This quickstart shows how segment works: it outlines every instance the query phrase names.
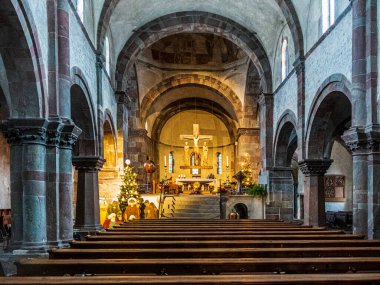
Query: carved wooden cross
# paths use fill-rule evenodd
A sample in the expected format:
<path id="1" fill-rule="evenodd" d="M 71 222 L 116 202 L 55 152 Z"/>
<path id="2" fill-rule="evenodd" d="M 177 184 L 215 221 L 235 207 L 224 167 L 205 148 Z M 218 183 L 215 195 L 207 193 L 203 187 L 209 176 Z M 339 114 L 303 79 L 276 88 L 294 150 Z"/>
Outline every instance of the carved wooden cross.
<path id="1" fill-rule="evenodd" d="M 200 135 L 199 132 L 199 124 L 193 124 L 193 134 L 191 135 L 180 135 L 180 139 L 183 140 L 193 140 L 194 144 L 194 152 L 199 153 L 199 141 L 204 140 L 212 140 L 213 137 L 209 135 Z"/>

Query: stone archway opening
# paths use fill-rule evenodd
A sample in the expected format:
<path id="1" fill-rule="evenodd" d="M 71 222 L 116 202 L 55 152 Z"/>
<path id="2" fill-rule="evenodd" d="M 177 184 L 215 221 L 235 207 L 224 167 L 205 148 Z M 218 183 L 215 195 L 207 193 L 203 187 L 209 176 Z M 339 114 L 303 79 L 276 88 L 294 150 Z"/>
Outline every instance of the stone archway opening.
<path id="1" fill-rule="evenodd" d="M 305 224 L 322 226 L 326 224 L 326 210 L 352 209 L 352 172 L 342 171 L 342 169 L 350 169 L 350 165 L 346 165 L 348 161 L 352 161 L 351 155 L 347 151 L 343 145 L 341 137 L 345 131 L 349 129 L 351 125 L 351 118 L 352 106 L 349 97 L 341 91 L 331 91 L 331 92 L 322 93 L 315 101 L 309 117 L 309 122 L 307 130 L 306 145 L 306 150 L 307 158 L 300 163 L 300 168 L 305 176 L 304 183 L 304 204 L 305 208 L 304 215 Z M 341 202 L 346 203 L 345 207 L 337 207 Z"/>
<path id="2" fill-rule="evenodd" d="M 297 143 L 296 120 L 295 116 L 291 111 L 287 111 L 281 118 L 277 127 L 277 131 L 275 139 L 274 154 L 274 166 L 272 171 L 270 174 L 270 188 L 271 190 L 269 194 L 270 200 L 267 210 L 271 218 L 289 220 L 293 220 L 299 210 L 300 205 L 302 205 L 302 193 L 298 192 L 297 182 L 299 177 L 297 159 Z M 273 213 L 278 213 L 277 215 Z"/>
<path id="3" fill-rule="evenodd" d="M 248 207 L 243 203 L 238 203 L 234 205 L 234 209 L 239 216 L 239 219 L 248 219 Z"/>
<path id="4" fill-rule="evenodd" d="M 71 101 L 71 116 L 73 121 L 82 131 L 76 144 L 73 149 L 73 155 L 72 162 L 75 167 L 74 178 L 73 204 L 75 211 L 75 220 L 74 229 L 76 232 L 83 233 L 93 232 L 101 228 L 99 217 L 99 195 L 98 172 L 104 163 L 104 159 L 99 156 L 96 141 L 96 128 L 93 110 L 89 95 L 78 85 L 74 84 L 70 89 Z"/>

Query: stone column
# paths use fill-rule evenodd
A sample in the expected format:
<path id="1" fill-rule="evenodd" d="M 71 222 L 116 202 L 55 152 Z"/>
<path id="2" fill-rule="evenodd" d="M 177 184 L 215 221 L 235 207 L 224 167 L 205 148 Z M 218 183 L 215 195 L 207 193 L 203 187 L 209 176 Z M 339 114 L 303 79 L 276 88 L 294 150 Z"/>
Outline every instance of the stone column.
<path id="1" fill-rule="evenodd" d="M 48 126 L 47 133 L 46 163 L 47 181 L 46 189 L 47 221 L 47 238 L 49 245 L 59 245 L 60 241 L 59 234 L 59 185 L 60 178 L 59 167 L 59 153 L 58 146 L 60 141 L 61 121 L 58 117 L 55 121 L 50 121 Z"/>
<path id="2" fill-rule="evenodd" d="M 13 248 L 21 248 L 31 250 L 41 250 L 45 249 L 47 240 L 46 227 L 46 170 L 45 166 L 46 146 L 46 135 L 47 121 L 44 119 L 12 119 L 7 122 L 6 129 L 6 136 L 11 146 L 11 193 L 12 215 L 12 235 L 11 242 Z"/>
<path id="3" fill-rule="evenodd" d="M 279 220 L 280 219 L 289 221 L 293 219 L 293 201 L 294 183 L 292 173 L 292 168 L 288 167 L 274 167 L 269 172 L 269 186 L 271 190 L 270 195 L 271 195 L 269 204 L 265 207 L 266 214 L 266 218 L 269 219 Z"/>
<path id="4" fill-rule="evenodd" d="M 342 138 L 349 149 L 351 150 L 353 162 L 353 233 L 367 235 L 368 231 L 368 182 L 367 153 L 367 146 L 366 148 L 367 141 L 365 131 L 361 128 L 352 128 L 345 132 Z"/>
<path id="5" fill-rule="evenodd" d="M 261 165 L 260 148 L 260 128 L 239 128 L 237 134 L 238 132 L 238 140 L 237 138 L 238 146 L 238 152 L 236 158 L 236 163 L 242 162 L 246 160 L 251 164 L 252 169 L 253 173 L 252 174 L 253 178 L 257 178 L 259 174 Z M 235 165 L 235 169 L 230 169 L 236 172 L 241 169 L 241 165 Z M 228 154 L 230 158 L 233 157 L 231 154 Z"/>
<path id="6" fill-rule="evenodd" d="M 297 79 L 297 119 L 298 117 L 297 126 L 297 144 L 299 147 L 298 154 L 299 158 L 304 158 L 305 152 L 305 143 L 303 143 L 305 135 L 305 77 L 305 59 L 302 55 L 295 60 L 293 65 L 296 71 Z"/>
<path id="7" fill-rule="evenodd" d="M 74 124 L 72 120 L 63 120 L 63 125 L 61 131 L 61 137 L 59 147 L 59 171 L 60 175 L 59 186 L 59 231 L 60 235 L 59 236 L 62 243 L 67 243 L 73 239 L 73 200 L 72 155 L 72 148 L 82 131 Z"/>
<path id="8" fill-rule="evenodd" d="M 58 77 L 59 111 L 59 115 L 70 119 L 71 110 L 70 99 L 70 88 L 71 84 L 70 65 L 70 40 L 69 36 L 70 26 L 69 28 L 70 18 L 69 20 L 70 9 L 69 4 L 67 0 L 57 0 L 57 17 L 58 55 Z"/>
<path id="9" fill-rule="evenodd" d="M 137 177 L 137 181 L 145 183 L 145 174 L 143 168 L 149 154 L 148 145 L 148 141 L 149 139 L 147 135 L 147 130 L 142 128 L 138 129 L 131 129 L 129 133 L 127 146 L 127 154 L 132 163 L 132 165 L 135 169 L 138 175 Z"/>
<path id="10" fill-rule="evenodd" d="M 97 155 L 92 157 L 73 157 L 72 162 L 78 171 L 78 182 L 77 197 L 76 214 L 75 225 L 74 227 L 76 232 L 85 233 L 89 233 L 94 232 L 102 228 L 99 221 L 100 221 L 99 203 L 98 175 L 99 169 L 104 165 L 105 160 Z"/>
<path id="11" fill-rule="evenodd" d="M 273 94 L 266 94 L 262 93 L 259 99 L 260 113 L 260 135 L 261 155 L 262 167 L 264 171 L 272 166 L 273 162 L 272 155 L 273 133 Z"/>
<path id="12" fill-rule="evenodd" d="M 324 175 L 330 166 L 333 161 L 330 159 L 310 159 L 299 162 L 300 169 L 305 176 L 304 183 L 304 225 L 320 226 L 324 226 L 326 224 L 325 209 L 324 184 Z"/>

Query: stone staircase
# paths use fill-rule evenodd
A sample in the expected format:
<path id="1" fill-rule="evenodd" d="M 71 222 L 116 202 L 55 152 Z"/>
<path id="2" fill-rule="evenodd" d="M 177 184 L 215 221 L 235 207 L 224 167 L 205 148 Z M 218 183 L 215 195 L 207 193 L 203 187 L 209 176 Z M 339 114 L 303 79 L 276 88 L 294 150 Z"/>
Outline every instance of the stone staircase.
<path id="1" fill-rule="evenodd" d="M 177 196 L 169 196 L 165 198 L 164 207 L 163 205 L 164 213 L 164 218 L 181 219 L 219 219 L 220 215 L 219 196 L 203 195 L 181 195 Z"/>

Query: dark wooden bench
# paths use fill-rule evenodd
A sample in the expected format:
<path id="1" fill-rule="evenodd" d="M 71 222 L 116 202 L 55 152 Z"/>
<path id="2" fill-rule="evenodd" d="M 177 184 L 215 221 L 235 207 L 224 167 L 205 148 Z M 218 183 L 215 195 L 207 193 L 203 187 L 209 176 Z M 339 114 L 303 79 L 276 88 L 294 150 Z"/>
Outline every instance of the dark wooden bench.
<path id="1" fill-rule="evenodd" d="M 164 274 L 173 275 L 212 274 L 248 272 L 289 273 L 341 273 L 363 271 L 370 272 L 368 271 L 380 272 L 380 257 L 327 257 L 317 258 L 312 258 L 190 258 L 156 259 L 25 259 L 15 262 L 19 276 L 57 275 L 94 274 L 155 274 L 160 275 Z"/>
<path id="2" fill-rule="evenodd" d="M 263 285 L 272 284 L 328 284 L 332 285 L 341 284 L 378 284 L 380 277 L 380 273 L 358 273 L 354 274 L 272 274 L 270 275 L 264 274 L 215 275 L 198 275 L 164 276 L 143 276 L 139 275 L 107 276 L 89 276 L 77 277 L 73 276 L 35 277 L 0 277 L 0 284 L 13 285 L 36 284 L 65 285 L 69 284 L 88 285 L 93 285 L 97 284 L 108 285 L 118 284 L 118 285 L 151 284 L 172 284 L 187 285 L 191 284 L 196 285 L 234 284 L 254 285 L 259 284 Z"/>
<path id="3" fill-rule="evenodd" d="M 75 241 L 70 242 L 72 248 L 108 248 L 112 249 L 127 248 L 134 248 L 138 249 L 143 248 L 237 248 L 241 247 L 248 248 L 273 248 L 290 247 L 294 248 L 317 247 L 378 247 L 380 246 L 380 240 L 341 239 L 335 240 L 237 240 L 217 240 L 209 241 L 205 240 L 173 241 L 158 240 L 152 241 Z"/>
<path id="4" fill-rule="evenodd" d="M 287 257 L 291 258 L 300 257 L 380 257 L 380 247 L 342 247 L 338 248 L 332 247 L 317 247 L 313 248 L 162 248 L 158 249 L 154 248 L 150 249 L 88 249 L 58 248 L 52 249 L 49 253 L 49 259 L 105 259 L 156 258 L 160 259 L 169 258 L 259 258 L 283 258 Z"/>
<path id="5" fill-rule="evenodd" d="M 177 241 L 184 240 L 182 241 L 192 240 L 196 241 L 205 240 L 222 240 L 220 241 L 229 240 L 279 240 L 319 240 L 317 239 L 326 240 L 334 240 L 363 239 L 363 236 L 359 235 L 331 234 L 325 234 L 327 235 L 319 234 L 303 234 L 299 235 L 293 234 L 262 235 L 258 234 L 250 235 L 214 235 L 210 234 L 196 235 L 182 235 L 178 234 L 176 235 L 171 235 L 90 235 L 86 236 L 86 240 L 91 241 L 150 241 L 148 240 L 154 241 L 167 240 Z"/>
<path id="6" fill-rule="evenodd" d="M 288 234 L 297 235 L 302 235 L 317 234 L 319 235 L 344 234 L 344 232 L 340 230 L 285 230 L 278 231 L 276 230 L 256 230 L 242 231 L 238 230 L 234 231 L 225 231 L 222 229 L 217 229 L 219 230 L 201 231 L 165 231 L 166 230 L 160 231 L 101 231 L 97 232 L 97 235 L 105 236 L 116 235 L 142 235 L 146 236 L 157 235 L 208 235 L 212 234 L 215 235 L 264 235 L 290 235 Z"/>

